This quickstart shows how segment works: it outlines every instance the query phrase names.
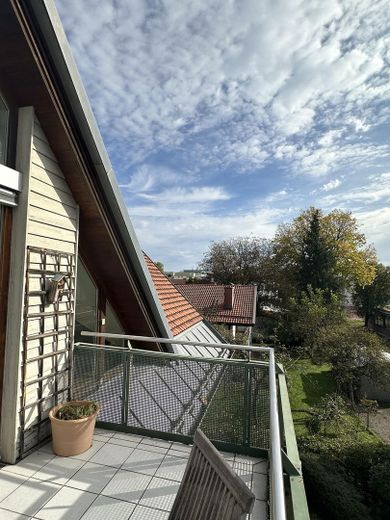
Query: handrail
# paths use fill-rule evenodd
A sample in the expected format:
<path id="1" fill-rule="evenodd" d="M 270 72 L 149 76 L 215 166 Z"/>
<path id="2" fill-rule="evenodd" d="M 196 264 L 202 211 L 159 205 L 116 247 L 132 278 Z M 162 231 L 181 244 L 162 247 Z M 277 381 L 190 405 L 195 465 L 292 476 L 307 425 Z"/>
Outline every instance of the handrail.
<path id="1" fill-rule="evenodd" d="M 273 520 L 286 520 L 286 511 L 284 487 L 281 445 L 281 439 L 277 398 L 276 367 L 274 353 L 274 349 L 270 347 L 257 347 L 243 346 L 221 343 L 212 344 L 203 342 L 193 342 L 163 338 L 116 334 L 82 331 L 81 336 L 98 337 L 116 339 L 121 339 L 145 342 L 168 344 L 173 344 L 211 348 L 220 348 L 224 349 L 248 352 L 267 352 L 269 355 L 269 383 L 270 405 L 270 428 L 271 444 L 270 448 L 271 454 L 270 460 L 271 470 L 271 492 Z M 104 344 L 100 347 L 104 348 Z"/>

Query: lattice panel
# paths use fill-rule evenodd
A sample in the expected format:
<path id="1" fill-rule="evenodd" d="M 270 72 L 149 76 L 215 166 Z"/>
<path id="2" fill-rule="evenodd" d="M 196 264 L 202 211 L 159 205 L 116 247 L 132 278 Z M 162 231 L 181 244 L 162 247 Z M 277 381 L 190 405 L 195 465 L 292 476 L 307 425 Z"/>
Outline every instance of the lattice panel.
<path id="1" fill-rule="evenodd" d="M 29 247 L 27 251 L 26 277 L 24 311 L 22 364 L 21 369 L 21 394 L 19 450 L 20 456 L 49 435 L 50 427 L 48 420 L 48 413 L 51 407 L 70 398 L 71 376 L 71 350 L 73 338 L 73 326 L 75 302 L 75 255 L 52 250 Z M 47 291 L 50 281 L 56 273 L 65 275 L 65 283 L 59 299 L 53 303 L 47 301 Z"/>

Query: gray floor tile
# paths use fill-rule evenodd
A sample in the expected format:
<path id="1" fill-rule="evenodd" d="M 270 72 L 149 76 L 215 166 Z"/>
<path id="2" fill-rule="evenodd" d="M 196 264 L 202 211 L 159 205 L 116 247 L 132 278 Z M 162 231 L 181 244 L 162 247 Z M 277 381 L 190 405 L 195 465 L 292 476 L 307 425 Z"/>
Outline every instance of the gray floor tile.
<path id="1" fill-rule="evenodd" d="M 160 453 L 152 452 L 136 448 L 132 453 L 127 459 L 122 466 L 122 469 L 128 469 L 126 470 L 142 473 L 149 475 L 154 475 L 164 458 L 164 454 Z"/>
<path id="2" fill-rule="evenodd" d="M 169 449 L 171 447 L 172 443 L 173 442 L 152 438 L 146 437 L 145 436 L 141 442 L 141 444 L 146 444 L 151 446 L 160 447 L 165 449 Z"/>
<path id="3" fill-rule="evenodd" d="M 142 505 L 167 511 L 171 509 L 180 485 L 179 483 L 160 478 L 154 477 L 148 486 L 140 501 L 140 505 Z"/>
<path id="4" fill-rule="evenodd" d="M 32 476 L 38 471 L 46 464 L 54 458 L 54 454 L 43 451 L 35 451 L 30 455 L 16 464 L 12 465 L 8 465 L 4 467 L 1 471 L 18 474 L 26 477 L 27 478 Z"/>
<path id="5" fill-rule="evenodd" d="M 134 448 L 138 447 L 139 443 L 138 441 L 130 439 L 126 439 L 122 438 L 113 437 L 106 442 L 109 444 L 113 444 L 127 447 Z"/>
<path id="6" fill-rule="evenodd" d="M 7 472 L 6 472 L 4 467 L 0 472 L 0 501 L 4 500 L 5 498 L 13 492 L 28 479 L 25 476 Z"/>
<path id="7" fill-rule="evenodd" d="M 255 500 L 254 509 L 253 507 L 252 514 L 247 516 L 248 519 L 253 520 L 267 520 L 268 518 L 268 507 L 266 502 L 258 500 Z"/>
<path id="8" fill-rule="evenodd" d="M 268 474 L 268 469 L 269 465 L 267 460 L 260 460 L 260 461 L 253 464 L 253 472 L 257 473 Z"/>
<path id="9" fill-rule="evenodd" d="M 32 476 L 36 479 L 47 481 L 58 484 L 63 484 L 77 472 L 85 462 L 81 460 L 64 457 L 55 457 Z"/>
<path id="10" fill-rule="evenodd" d="M 30 478 L 22 484 L 1 503 L 1 507 L 9 510 L 27 515 L 32 516 L 40 510 L 44 504 L 58 492 L 61 487 L 57 485 Z"/>
<path id="11" fill-rule="evenodd" d="M 133 451 L 133 448 L 126 447 L 113 444 L 106 444 L 102 446 L 98 452 L 90 458 L 90 462 L 106 465 L 119 468 L 125 461 Z"/>
<path id="12" fill-rule="evenodd" d="M 160 477 L 166 479 L 168 479 L 180 482 L 182 480 L 187 464 L 188 460 L 186 458 L 178 457 L 167 455 L 159 467 L 156 473 L 156 477 Z"/>
<path id="13" fill-rule="evenodd" d="M 253 476 L 253 483 L 252 488 L 253 492 L 258 500 L 267 500 L 268 496 L 268 475 L 264 475 L 259 473 L 254 473 Z"/>
<path id="14" fill-rule="evenodd" d="M 0 508 L 0 520 L 29 520 L 30 517 L 19 513 L 17 513 L 3 509 Z"/>
<path id="15" fill-rule="evenodd" d="M 144 437 L 140 435 L 130 433 L 120 432 L 116 432 L 113 437 L 115 438 L 127 440 L 130 440 L 134 442 L 138 442 L 138 443 L 142 441 Z"/>
<path id="16" fill-rule="evenodd" d="M 119 470 L 112 479 L 106 486 L 100 494 L 121 500 L 125 500 L 131 502 L 136 502 L 140 499 L 152 478 L 142 474 L 121 470 Z"/>
<path id="17" fill-rule="evenodd" d="M 44 520 L 79 520 L 95 499 L 97 495 L 76 489 L 64 487 L 43 506 L 35 516 L 36 518 Z"/>
<path id="18" fill-rule="evenodd" d="M 100 493 L 116 473 L 117 469 L 112 467 L 90 462 L 87 462 L 66 484 L 67 486 L 96 493 Z"/>
<path id="19" fill-rule="evenodd" d="M 130 520 L 168 520 L 169 512 L 153 509 L 143 506 L 137 505 L 133 513 L 130 518 Z"/>
<path id="20" fill-rule="evenodd" d="M 82 517 L 82 520 L 128 520 L 136 505 L 132 503 L 119 500 L 106 496 L 101 495 L 94 501 L 90 507 Z M 145 516 L 143 520 L 147 520 L 149 517 Z"/>

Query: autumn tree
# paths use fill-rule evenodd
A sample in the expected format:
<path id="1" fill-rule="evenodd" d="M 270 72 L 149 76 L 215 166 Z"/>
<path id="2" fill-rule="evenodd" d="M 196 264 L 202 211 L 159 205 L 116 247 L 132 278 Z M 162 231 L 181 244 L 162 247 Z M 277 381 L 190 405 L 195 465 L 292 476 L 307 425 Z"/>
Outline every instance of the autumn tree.
<path id="1" fill-rule="evenodd" d="M 371 284 L 375 276 L 376 257 L 375 250 L 366 244 L 365 236 L 360 231 L 356 220 L 351 213 L 338 210 L 325 214 L 320 210 L 312 207 L 302 213 L 290 223 L 279 226 L 273 243 L 274 249 L 273 259 L 279 293 L 284 301 L 292 295 L 297 295 L 302 287 L 303 280 L 314 287 L 328 284 L 328 289 L 340 293 L 356 285 L 366 285 Z M 321 259 L 322 254 L 326 256 Z"/>
<path id="2" fill-rule="evenodd" d="M 226 284 L 232 283 L 239 284 L 255 284 L 260 285 L 266 281 L 269 267 L 269 261 L 272 250 L 271 242 L 265 238 L 245 237 L 236 237 L 231 239 L 213 242 L 204 256 L 199 266 L 203 270 L 212 274 L 216 282 Z"/>
<path id="3" fill-rule="evenodd" d="M 376 274 L 372 283 L 368 285 L 360 285 L 356 287 L 354 294 L 354 302 L 361 314 L 365 319 L 365 326 L 367 326 L 369 319 L 373 314 L 376 309 L 381 307 L 390 303 L 390 266 L 385 266 L 379 263 L 376 267 Z"/>

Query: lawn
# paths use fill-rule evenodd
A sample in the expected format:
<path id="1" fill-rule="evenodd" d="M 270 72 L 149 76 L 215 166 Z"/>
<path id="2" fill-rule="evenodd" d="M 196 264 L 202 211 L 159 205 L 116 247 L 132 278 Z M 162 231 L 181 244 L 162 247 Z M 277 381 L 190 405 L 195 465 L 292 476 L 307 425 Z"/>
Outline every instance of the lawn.
<path id="1" fill-rule="evenodd" d="M 302 359 L 294 362 L 292 366 L 287 370 L 287 376 L 291 406 L 294 420 L 297 438 L 308 434 L 305 424 L 305 420 L 308 416 L 308 414 L 299 410 L 308 409 L 320 401 L 321 397 L 336 391 L 336 386 L 331 373 L 331 366 L 326 364 L 320 365 L 315 365 L 310 359 Z M 367 430 L 357 416 L 351 411 L 345 415 L 340 428 L 337 432 L 329 431 L 329 436 L 336 435 L 339 437 L 349 437 L 355 441 L 364 442 L 378 442 L 377 437 Z"/>

